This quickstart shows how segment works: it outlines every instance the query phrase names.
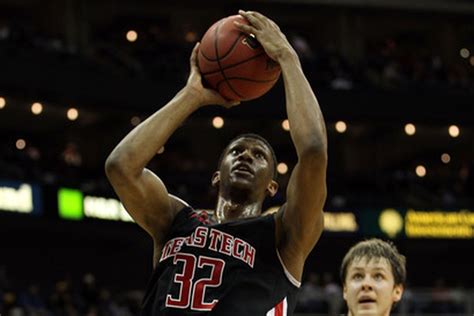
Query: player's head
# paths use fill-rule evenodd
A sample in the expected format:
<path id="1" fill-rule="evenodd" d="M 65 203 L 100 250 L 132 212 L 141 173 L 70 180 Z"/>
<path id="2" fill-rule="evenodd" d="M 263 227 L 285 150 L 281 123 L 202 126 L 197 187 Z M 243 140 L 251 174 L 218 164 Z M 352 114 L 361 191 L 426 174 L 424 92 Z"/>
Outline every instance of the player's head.
<path id="1" fill-rule="evenodd" d="M 266 194 L 273 196 L 278 188 L 276 181 L 277 172 L 276 171 L 277 161 L 275 153 L 271 145 L 261 136 L 254 134 L 241 134 L 230 141 L 230 142 L 223 151 L 218 162 L 218 170 L 214 175 L 212 181 L 214 186 L 219 185 L 220 189 L 226 188 L 250 192 L 249 196 L 251 196 L 263 199 Z"/>
<path id="2" fill-rule="evenodd" d="M 349 315 L 354 316 L 364 315 L 377 316 L 384 316 L 389 315 L 392 306 L 400 300 L 402 296 L 406 275 L 406 261 L 405 256 L 401 255 L 393 244 L 376 238 L 360 242 L 355 245 L 348 251 L 341 264 L 340 275 L 343 286 L 343 295 L 348 307 Z"/>

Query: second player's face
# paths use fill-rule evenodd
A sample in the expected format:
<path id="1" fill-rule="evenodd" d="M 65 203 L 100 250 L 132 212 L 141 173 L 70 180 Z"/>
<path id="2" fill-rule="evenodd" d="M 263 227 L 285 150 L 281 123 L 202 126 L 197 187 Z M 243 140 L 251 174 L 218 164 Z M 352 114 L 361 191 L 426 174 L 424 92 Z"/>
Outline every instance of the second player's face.
<path id="1" fill-rule="evenodd" d="M 270 150 L 262 141 L 251 138 L 242 138 L 235 141 L 227 148 L 225 156 L 221 164 L 220 172 L 221 181 L 227 184 L 245 189 L 262 190 L 264 191 L 271 180 L 273 175 L 273 158 Z"/>
<path id="2" fill-rule="evenodd" d="M 351 263 L 348 268 L 345 282 L 344 283 L 344 295 L 348 308 L 350 316 L 389 316 L 393 303 L 400 300 L 403 290 L 402 286 L 395 286 L 394 279 L 390 263 L 387 259 L 383 258 L 372 259 L 368 262 L 365 257 Z"/>

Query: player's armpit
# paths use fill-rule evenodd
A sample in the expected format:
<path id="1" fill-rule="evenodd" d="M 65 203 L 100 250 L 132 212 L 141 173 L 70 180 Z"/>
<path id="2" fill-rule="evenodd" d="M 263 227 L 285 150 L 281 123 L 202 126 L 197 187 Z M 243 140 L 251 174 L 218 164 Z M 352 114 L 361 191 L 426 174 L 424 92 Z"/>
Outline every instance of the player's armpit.
<path id="1" fill-rule="evenodd" d="M 140 173 L 136 175 L 127 172 L 118 166 L 114 166 L 113 161 L 107 161 L 106 166 L 106 172 L 110 182 L 127 211 L 139 226 L 149 233 L 157 244 L 161 244 L 176 214 L 184 205 L 175 199 L 169 196 L 166 187 L 158 176 L 146 168 Z"/>

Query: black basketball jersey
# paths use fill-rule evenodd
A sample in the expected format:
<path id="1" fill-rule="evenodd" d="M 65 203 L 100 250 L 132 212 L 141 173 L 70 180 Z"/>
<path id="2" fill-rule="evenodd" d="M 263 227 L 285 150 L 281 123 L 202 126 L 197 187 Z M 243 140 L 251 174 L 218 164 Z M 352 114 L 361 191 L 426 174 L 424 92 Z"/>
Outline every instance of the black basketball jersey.
<path id="1" fill-rule="evenodd" d="M 176 216 L 165 244 L 162 250 L 161 256 L 147 288 L 142 307 L 142 315 L 147 316 L 186 315 L 226 315 L 281 316 L 292 315 L 296 302 L 296 294 L 300 284 L 285 269 L 275 246 L 275 220 L 273 215 L 243 219 L 219 224 L 211 224 L 208 220 L 205 212 L 198 213 L 189 207 L 185 207 Z"/>

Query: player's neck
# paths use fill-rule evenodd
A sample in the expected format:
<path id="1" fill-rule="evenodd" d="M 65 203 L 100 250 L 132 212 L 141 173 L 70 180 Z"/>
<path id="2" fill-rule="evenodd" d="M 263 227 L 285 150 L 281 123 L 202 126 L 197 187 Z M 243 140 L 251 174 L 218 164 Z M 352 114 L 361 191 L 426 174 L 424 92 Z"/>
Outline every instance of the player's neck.
<path id="1" fill-rule="evenodd" d="M 242 203 L 236 202 L 228 198 L 222 197 L 224 196 L 219 196 L 218 199 L 215 212 L 215 217 L 217 222 L 220 223 L 241 218 L 252 217 L 260 215 L 261 211 L 261 203 L 257 202 L 252 202 Z"/>

